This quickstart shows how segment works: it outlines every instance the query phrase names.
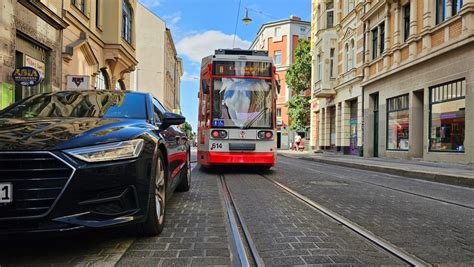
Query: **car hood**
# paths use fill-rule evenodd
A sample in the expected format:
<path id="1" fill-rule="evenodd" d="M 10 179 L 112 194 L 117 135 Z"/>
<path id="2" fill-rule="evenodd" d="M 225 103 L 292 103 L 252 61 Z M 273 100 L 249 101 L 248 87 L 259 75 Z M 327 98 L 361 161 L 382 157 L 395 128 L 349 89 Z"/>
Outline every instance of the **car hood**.
<path id="1" fill-rule="evenodd" d="M 23 151 L 42 150 L 57 150 L 98 144 L 110 142 L 127 140 L 143 132 L 148 124 L 143 120 L 117 119 L 85 118 L 61 118 L 59 119 L 0 119 L 0 151 L 6 151 L 19 150 Z"/>

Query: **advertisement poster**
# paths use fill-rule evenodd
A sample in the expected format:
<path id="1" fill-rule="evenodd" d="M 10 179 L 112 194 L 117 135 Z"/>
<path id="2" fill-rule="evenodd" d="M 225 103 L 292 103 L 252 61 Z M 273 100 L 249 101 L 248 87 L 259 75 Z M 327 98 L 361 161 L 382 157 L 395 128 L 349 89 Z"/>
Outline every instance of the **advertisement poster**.
<path id="1" fill-rule="evenodd" d="M 5 83 L 1 83 L 0 90 L 0 110 L 3 109 L 14 102 L 14 86 L 11 84 Z"/>

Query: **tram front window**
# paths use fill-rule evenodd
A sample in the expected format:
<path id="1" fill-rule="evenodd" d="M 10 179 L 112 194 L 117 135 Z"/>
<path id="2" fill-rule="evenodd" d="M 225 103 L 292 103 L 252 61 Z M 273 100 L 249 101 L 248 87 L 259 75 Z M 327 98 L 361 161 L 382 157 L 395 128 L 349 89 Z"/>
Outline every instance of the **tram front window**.
<path id="1" fill-rule="evenodd" d="M 270 81 L 258 79 L 223 78 L 214 80 L 213 93 L 213 115 L 212 126 L 217 127 L 259 128 L 272 128 L 272 95 L 271 91 L 272 85 Z"/>

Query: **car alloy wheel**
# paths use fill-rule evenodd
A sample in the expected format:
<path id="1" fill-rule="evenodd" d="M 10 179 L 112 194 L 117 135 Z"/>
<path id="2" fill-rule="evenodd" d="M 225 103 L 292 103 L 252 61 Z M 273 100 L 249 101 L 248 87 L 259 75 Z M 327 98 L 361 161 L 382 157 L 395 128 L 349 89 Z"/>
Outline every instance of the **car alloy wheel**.
<path id="1" fill-rule="evenodd" d="M 163 159 L 159 158 L 157 164 L 157 176 L 155 180 L 155 194 L 156 212 L 157 218 L 160 225 L 162 224 L 164 220 L 165 208 L 166 198 L 165 171 L 162 160 Z"/>

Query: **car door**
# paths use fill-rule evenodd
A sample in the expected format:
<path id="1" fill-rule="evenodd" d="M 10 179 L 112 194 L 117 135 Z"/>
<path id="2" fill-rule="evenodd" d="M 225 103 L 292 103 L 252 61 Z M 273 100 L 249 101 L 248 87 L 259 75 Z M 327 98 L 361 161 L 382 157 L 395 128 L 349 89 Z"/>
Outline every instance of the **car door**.
<path id="1" fill-rule="evenodd" d="M 180 156 L 180 147 L 179 143 L 180 139 L 180 136 L 176 134 L 176 132 L 173 126 L 171 126 L 165 129 L 160 129 L 161 136 L 162 136 L 165 142 L 165 145 L 167 149 L 167 156 L 169 176 L 169 185 L 173 185 L 174 178 L 179 173 L 179 167 L 181 163 Z M 152 99 L 155 116 L 159 116 L 161 122 L 163 120 L 163 116 L 166 111 L 159 101 L 155 98 Z"/>

